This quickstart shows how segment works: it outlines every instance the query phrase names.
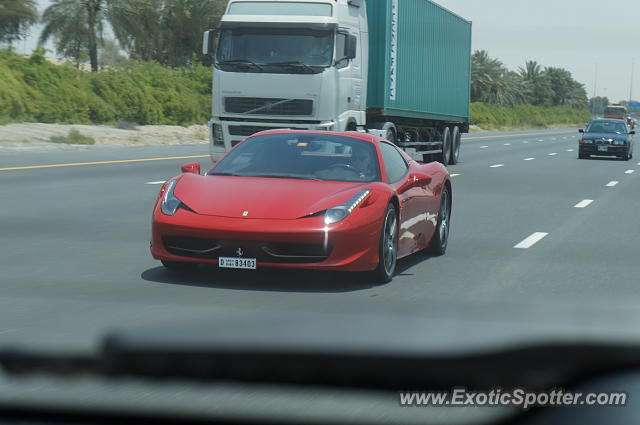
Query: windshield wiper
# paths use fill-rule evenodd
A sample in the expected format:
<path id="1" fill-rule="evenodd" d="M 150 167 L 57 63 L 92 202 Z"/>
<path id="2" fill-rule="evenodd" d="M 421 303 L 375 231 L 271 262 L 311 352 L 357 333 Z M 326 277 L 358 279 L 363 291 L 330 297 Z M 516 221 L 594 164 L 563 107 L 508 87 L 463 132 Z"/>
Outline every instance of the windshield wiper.
<path id="1" fill-rule="evenodd" d="M 277 65 L 288 66 L 304 68 L 308 70 L 312 73 L 316 73 L 316 70 L 312 67 L 300 61 L 287 61 L 283 62 L 278 62 L 268 64 L 270 65 L 274 65 L 279 66 Z"/>
<path id="2" fill-rule="evenodd" d="M 260 65 L 248 59 L 235 59 L 233 60 L 229 60 L 218 62 L 219 65 L 250 65 L 262 71 L 265 69 Z"/>

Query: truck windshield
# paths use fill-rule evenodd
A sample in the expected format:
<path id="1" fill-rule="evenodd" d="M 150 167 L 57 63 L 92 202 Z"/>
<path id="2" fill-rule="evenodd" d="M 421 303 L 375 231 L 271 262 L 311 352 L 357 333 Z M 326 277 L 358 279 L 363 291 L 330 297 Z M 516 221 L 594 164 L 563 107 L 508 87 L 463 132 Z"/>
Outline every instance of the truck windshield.
<path id="1" fill-rule="evenodd" d="M 327 67 L 331 65 L 333 54 L 334 34 L 330 31 L 323 31 L 303 29 L 265 28 L 258 29 L 238 28 L 222 30 L 220 37 L 217 58 L 218 63 L 227 63 L 237 61 L 250 61 L 256 64 L 263 65 L 290 67 L 294 65 L 304 66 Z"/>
<path id="2" fill-rule="evenodd" d="M 610 115 L 625 115 L 626 117 L 626 110 L 625 110 L 621 108 L 608 108 L 605 110 L 605 114 Z"/>

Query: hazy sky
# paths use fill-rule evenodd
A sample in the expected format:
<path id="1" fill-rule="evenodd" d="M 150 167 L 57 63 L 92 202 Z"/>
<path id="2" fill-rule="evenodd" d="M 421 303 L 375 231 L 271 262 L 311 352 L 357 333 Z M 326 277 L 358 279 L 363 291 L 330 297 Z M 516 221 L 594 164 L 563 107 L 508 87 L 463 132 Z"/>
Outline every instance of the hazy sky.
<path id="1" fill-rule="evenodd" d="M 597 95 L 607 95 L 611 100 L 616 101 L 629 98 L 630 91 L 632 60 L 636 58 L 636 69 L 634 81 L 634 98 L 640 98 L 640 52 L 637 47 L 640 33 L 640 0 L 618 0 L 610 5 L 607 1 L 584 0 L 436 0 L 436 2 L 469 20 L 473 21 L 473 48 L 488 50 L 491 56 L 499 59 L 514 71 L 528 60 L 535 60 L 545 66 L 553 66 L 565 68 L 571 71 L 576 79 L 586 85 L 589 97 L 593 96 L 596 70 L 596 63 L 598 68 Z M 34 36 L 26 43 L 18 45 L 18 49 L 30 51 L 34 44 L 40 29 L 33 28 Z M 49 0 L 37 0 L 42 9 L 49 4 Z"/>

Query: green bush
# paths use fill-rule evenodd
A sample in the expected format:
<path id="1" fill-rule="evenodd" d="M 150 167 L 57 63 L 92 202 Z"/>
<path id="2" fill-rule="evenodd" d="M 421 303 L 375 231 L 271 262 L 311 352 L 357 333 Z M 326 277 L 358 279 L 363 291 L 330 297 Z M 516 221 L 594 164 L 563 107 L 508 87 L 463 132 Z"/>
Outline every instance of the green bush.
<path id="1" fill-rule="evenodd" d="M 482 103 L 471 103 L 471 123 L 486 129 L 497 129 L 503 127 L 538 127 L 542 128 L 553 125 L 560 125 L 564 124 L 569 125 L 581 124 L 587 121 L 591 118 L 589 111 L 566 106 L 554 107 L 542 107 L 523 104 L 512 107 L 507 107 Z"/>
<path id="2" fill-rule="evenodd" d="M 78 123 L 115 124 L 119 121 L 141 124 L 156 124 L 187 125 L 206 122 L 210 116 L 211 94 L 211 69 L 197 64 L 190 68 L 168 68 L 156 63 L 133 62 L 98 73 L 91 73 L 77 70 L 71 66 L 59 66 L 47 62 L 41 52 L 35 52 L 29 59 L 6 51 L 0 51 L 0 122 L 33 121 L 55 123 Z"/>
<path id="3" fill-rule="evenodd" d="M 86 145 L 94 145 L 96 141 L 92 138 L 83 134 L 76 130 L 70 130 L 67 136 L 54 136 L 50 137 L 50 142 L 55 143 L 67 144 Z"/>

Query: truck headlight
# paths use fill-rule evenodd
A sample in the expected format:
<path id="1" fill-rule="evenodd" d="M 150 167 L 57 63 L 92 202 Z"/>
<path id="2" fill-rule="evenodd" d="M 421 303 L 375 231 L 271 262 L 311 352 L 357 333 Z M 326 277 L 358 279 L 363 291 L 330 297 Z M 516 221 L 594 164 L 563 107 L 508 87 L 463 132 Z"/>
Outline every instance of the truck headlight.
<path id="1" fill-rule="evenodd" d="M 223 146 L 224 144 L 223 134 L 223 130 L 221 125 L 213 124 L 212 127 L 212 134 L 213 144 L 216 145 Z"/>
<path id="2" fill-rule="evenodd" d="M 341 221 L 348 217 L 351 212 L 359 205 L 364 201 L 371 192 L 370 190 L 362 190 L 357 193 L 345 203 L 336 206 L 328 209 L 325 213 L 324 222 L 327 225 L 336 223 Z"/>

